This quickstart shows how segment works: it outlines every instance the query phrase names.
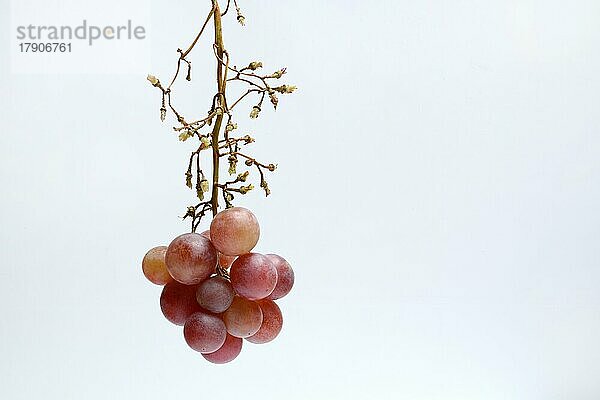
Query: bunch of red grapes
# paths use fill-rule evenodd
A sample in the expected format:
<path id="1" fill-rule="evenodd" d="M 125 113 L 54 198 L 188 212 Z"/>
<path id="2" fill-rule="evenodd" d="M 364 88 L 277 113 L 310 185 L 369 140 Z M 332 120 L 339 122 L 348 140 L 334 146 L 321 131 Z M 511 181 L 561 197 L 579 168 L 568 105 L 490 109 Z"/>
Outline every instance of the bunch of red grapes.
<path id="1" fill-rule="evenodd" d="M 142 262 L 143 274 L 153 283 L 164 286 L 160 299 L 161 310 L 166 318 L 174 324 L 184 326 L 183 332 L 187 344 L 210 362 L 220 364 L 230 362 L 240 354 L 244 338 L 251 343 L 260 344 L 272 341 L 281 332 L 283 321 L 281 312 L 275 301 L 289 293 L 294 283 L 294 273 L 289 263 L 283 258 L 274 254 L 261 254 L 251 252 L 259 240 L 260 230 L 258 222 L 254 214 L 245 208 L 235 207 L 222 211 L 216 215 L 211 223 L 209 232 L 183 234 L 174 239 L 169 246 L 159 246 L 148 251 Z"/>

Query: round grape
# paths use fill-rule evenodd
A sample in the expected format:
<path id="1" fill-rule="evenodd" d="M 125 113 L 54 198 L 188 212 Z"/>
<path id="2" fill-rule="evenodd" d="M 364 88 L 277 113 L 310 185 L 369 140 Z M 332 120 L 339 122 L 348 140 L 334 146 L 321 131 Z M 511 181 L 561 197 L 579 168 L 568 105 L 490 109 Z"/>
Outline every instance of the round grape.
<path id="1" fill-rule="evenodd" d="M 238 207 L 234 207 L 222 211 L 217 214 L 211 223 L 210 232 L 211 239 L 217 250 L 225 255 L 232 256 L 236 256 L 250 252 L 258 242 L 260 234 L 260 230 L 258 222 L 256 218 L 252 212 L 244 208 Z"/>
<path id="2" fill-rule="evenodd" d="M 273 300 L 279 299 L 283 297 L 288 294 L 291 290 L 293 286 L 294 282 L 294 273 L 292 268 L 288 262 L 282 257 L 278 255 L 274 254 L 267 254 L 266 256 L 273 262 L 277 270 L 277 283 L 274 290 L 267 298 Z"/>
<path id="3" fill-rule="evenodd" d="M 238 257 L 234 256 L 228 256 L 218 252 L 218 263 L 221 268 L 228 269 L 236 258 Z M 210 231 L 208 230 L 203 232 L 200 234 L 210 240 Z"/>
<path id="4" fill-rule="evenodd" d="M 231 305 L 225 312 L 223 315 L 223 320 L 227 328 L 227 332 L 233 336 L 240 338 L 244 338 L 254 335 L 260 328 L 263 318 L 261 308 L 256 302 L 237 296 L 236 295 Z"/>
<path id="5" fill-rule="evenodd" d="M 235 359 L 240 353 L 242 349 L 243 341 L 242 339 L 227 334 L 224 344 L 216 351 L 211 353 L 205 354 L 201 354 L 205 359 L 213 363 L 218 364 L 222 364 L 227 363 Z"/>
<path id="6" fill-rule="evenodd" d="M 163 314 L 169 321 L 177 325 L 184 325 L 189 316 L 198 311 L 200 311 L 200 307 L 196 300 L 196 294 L 197 286 L 184 285 L 176 281 L 171 281 L 164 286 L 160 298 L 160 306 Z"/>
<path id="7" fill-rule="evenodd" d="M 219 317 L 203 312 L 196 312 L 189 317 L 184 326 L 184 336 L 187 343 L 192 349 L 202 353 L 210 353 L 219 349 L 225 342 L 227 333 L 225 325 Z"/>
<path id="8" fill-rule="evenodd" d="M 232 302 L 234 297 L 234 291 L 230 282 L 224 278 L 219 276 L 215 276 L 208 279 L 199 285 L 196 296 L 198 302 L 201 307 L 206 310 L 215 313 L 221 313 L 228 309 Z"/>
<path id="9" fill-rule="evenodd" d="M 237 256 L 228 256 L 221 253 L 218 253 L 218 261 L 219 265 L 221 268 L 228 269 L 237 258 Z"/>
<path id="10" fill-rule="evenodd" d="M 237 294 L 251 300 L 261 299 L 270 295 L 273 291 L 277 283 L 277 269 L 271 260 L 262 254 L 254 253 L 248 253 L 238 257 L 231 267 L 230 276 L 233 287 Z"/>
<path id="11" fill-rule="evenodd" d="M 142 269 L 145 276 L 152 283 L 159 285 L 164 285 L 173 280 L 168 271 L 165 262 L 165 255 L 167 248 L 166 246 L 159 246 L 154 248 L 153 248 L 146 253 L 142 261 Z"/>
<path id="12" fill-rule="evenodd" d="M 171 276 L 177 281 L 184 284 L 197 284 L 208 278 L 215 270 L 217 259 L 217 253 L 210 240 L 196 233 L 188 233 L 179 236 L 173 240 L 167 249 L 165 259 L 167 268 Z"/>
<path id="13" fill-rule="evenodd" d="M 253 335 L 245 339 L 256 344 L 263 344 L 272 341 L 278 335 L 282 328 L 283 322 L 282 314 L 280 309 L 274 301 L 266 299 L 257 302 L 262 310 L 263 316 L 263 321 L 259 330 Z"/>

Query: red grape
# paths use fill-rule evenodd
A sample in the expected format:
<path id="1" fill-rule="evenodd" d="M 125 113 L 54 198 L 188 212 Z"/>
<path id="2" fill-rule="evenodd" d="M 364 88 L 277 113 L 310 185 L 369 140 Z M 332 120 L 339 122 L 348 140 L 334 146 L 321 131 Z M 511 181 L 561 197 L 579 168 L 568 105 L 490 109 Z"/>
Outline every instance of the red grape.
<path id="1" fill-rule="evenodd" d="M 223 313 L 231 304 L 234 297 L 234 291 L 230 282 L 224 278 L 219 276 L 214 276 L 201 283 L 197 290 L 196 296 L 199 304 L 205 310 L 215 313 Z"/>
<path id="2" fill-rule="evenodd" d="M 143 258 L 142 265 L 143 272 L 147 279 L 153 283 L 159 285 L 163 285 L 173 280 L 168 271 L 165 264 L 165 255 L 167 248 L 166 246 L 160 246 L 150 249 Z"/>
<path id="3" fill-rule="evenodd" d="M 218 262 L 219 266 L 225 269 L 228 269 L 236 258 L 238 257 L 234 256 L 228 256 L 218 252 Z M 200 234 L 210 240 L 211 239 L 209 230 L 205 231 Z"/>
<path id="4" fill-rule="evenodd" d="M 165 317 L 171 322 L 177 325 L 184 325 L 188 317 L 201 309 L 196 300 L 196 294 L 197 286 L 184 285 L 176 281 L 171 281 L 165 285 L 161 293 L 160 302 L 161 309 Z"/>
<path id="5" fill-rule="evenodd" d="M 167 250 L 165 258 L 167 268 L 171 276 L 176 280 L 181 283 L 190 285 L 199 283 L 208 278 L 215 270 L 217 259 L 217 253 L 210 240 L 196 233 L 188 233 L 179 236 L 172 241 Z"/>
<path id="6" fill-rule="evenodd" d="M 256 344 L 263 344 L 272 341 L 278 335 L 282 328 L 283 322 L 282 314 L 280 309 L 274 301 L 266 299 L 257 302 L 262 310 L 263 316 L 263 321 L 258 332 L 251 336 L 245 339 Z"/>
<path id="7" fill-rule="evenodd" d="M 230 273 L 231 282 L 237 294 L 251 300 L 261 299 L 270 295 L 273 291 L 277 283 L 277 269 L 271 260 L 262 254 L 254 253 L 250 253 L 239 256 L 232 265 Z"/>
<path id="8" fill-rule="evenodd" d="M 205 359 L 213 363 L 218 364 L 222 364 L 227 363 L 235 359 L 240 353 L 242 349 L 243 341 L 242 339 L 227 334 L 224 344 L 216 351 L 211 353 L 205 354 L 201 354 Z"/>
<path id="9" fill-rule="evenodd" d="M 206 353 L 210 353 L 219 349 L 225 342 L 227 333 L 225 325 L 219 317 L 203 312 L 196 312 L 189 317 L 184 326 L 184 336 L 187 343 L 191 348 L 199 352 Z"/>
<path id="10" fill-rule="evenodd" d="M 222 211 L 217 214 L 211 223 L 210 230 L 211 239 L 217 250 L 225 255 L 232 256 L 240 255 L 250 252 L 257 243 L 260 235 L 260 230 L 258 222 L 256 218 L 252 212 L 244 208 L 238 207 L 233 207 Z"/>
<path id="11" fill-rule="evenodd" d="M 289 263 L 282 257 L 278 255 L 274 254 L 267 254 L 266 256 L 273 262 L 277 270 L 277 283 L 274 290 L 267 298 L 273 300 L 279 299 L 283 297 L 288 294 L 291 290 L 293 286 L 294 282 L 294 273 Z"/>
<path id="12" fill-rule="evenodd" d="M 221 253 L 218 253 L 218 261 L 219 265 L 221 268 L 228 269 L 237 258 L 237 256 L 231 256 L 225 255 Z"/>
<path id="13" fill-rule="evenodd" d="M 236 295 L 231 305 L 225 312 L 223 315 L 223 320 L 226 326 L 228 333 L 236 337 L 243 338 L 251 336 L 257 332 L 261 326 L 263 317 L 260 306 L 255 302 Z"/>

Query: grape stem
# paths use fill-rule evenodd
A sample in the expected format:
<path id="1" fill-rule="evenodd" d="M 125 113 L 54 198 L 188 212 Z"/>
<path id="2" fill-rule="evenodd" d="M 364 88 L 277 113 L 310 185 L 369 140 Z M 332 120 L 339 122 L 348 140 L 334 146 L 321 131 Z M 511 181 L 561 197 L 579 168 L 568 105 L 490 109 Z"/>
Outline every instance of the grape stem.
<path id="1" fill-rule="evenodd" d="M 221 15 L 218 0 L 213 0 L 213 8 L 215 39 L 214 48 L 220 59 L 217 62 L 217 73 L 218 101 L 223 104 L 225 101 L 226 75 L 224 77 L 222 63 L 219 61 L 223 59 L 224 50 L 222 30 Z M 212 212 L 214 218 L 218 211 L 219 169 L 219 162 L 220 158 L 219 151 L 219 134 L 224 115 L 222 111 L 217 116 L 211 135 L 212 143 L 213 180 L 211 200 Z"/>
<path id="2" fill-rule="evenodd" d="M 256 120 L 261 112 L 264 100 L 268 97 L 275 110 L 279 102 L 278 94 L 290 94 L 297 88 L 290 85 L 272 85 L 286 73 L 286 67 L 271 73 L 261 74 L 256 72 L 262 68 L 262 61 L 253 61 L 241 68 L 229 64 L 230 57 L 223 43 L 222 19 L 232 4 L 237 15 L 236 19 L 242 25 L 246 24 L 237 0 L 227 0 L 226 10 L 222 13 L 218 0 L 211 0 L 211 8 L 195 38 L 185 50 L 177 49 L 178 55 L 176 70 L 168 85 L 163 85 L 153 74 L 147 77 L 151 84 L 162 92 L 160 118 L 164 121 L 169 110 L 180 125 L 172 128 L 183 142 L 195 136 L 200 142 L 199 148 L 191 153 L 185 177 L 186 186 L 195 190 L 200 203 L 188 207 L 184 218 L 191 218 L 191 230 L 195 232 L 201 220 L 210 211 L 214 217 L 219 212 L 219 195 L 222 195 L 225 207 L 233 207 L 232 202 L 237 195 L 244 195 L 255 187 L 251 184 L 244 185 L 250 171 L 237 171 L 239 161 L 243 161 L 246 168 L 255 168 L 260 178 L 260 186 L 268 196 L 271 192 L 265 179 L 265 171 L 275 171 L 276 165 L 262 163 L 242 152 L 240 147 L 255 142 L 249 134 L 238 137 L 232 135 L 237 126 L 233 119 L 233 108 L 238 109 L 243 100 L 256 96 L 257 102 L 251 109 L 249 117 Z M 187 68 L 186 81 L 191 81 L 192 63 L 186 58 L 197 45 L 211 20 L 214 24 L 214 34 L 213 51 L 217 63 L 216 68 L 217 91 L 214 95 L 208 112 L 200 119 L 186 119 L 171 100 L 172 89 L 183 69 Z M 247 87 L 229 107 L 226 95 L 226 88 L 229 81 Z M 210 148 L 212 157 L 212 177 L 211 182 L 202 170 L 201 159 L 202 151 Z M 222 157 L 227 157 L 229 175 L 233 175 L 233 179 L 224 183 L 219 182 L 220 161 Z M 205 195 L 210 191 L 210 198 L 205 200 Z M 193 182 L 195 176 L 195 189 Z"/>

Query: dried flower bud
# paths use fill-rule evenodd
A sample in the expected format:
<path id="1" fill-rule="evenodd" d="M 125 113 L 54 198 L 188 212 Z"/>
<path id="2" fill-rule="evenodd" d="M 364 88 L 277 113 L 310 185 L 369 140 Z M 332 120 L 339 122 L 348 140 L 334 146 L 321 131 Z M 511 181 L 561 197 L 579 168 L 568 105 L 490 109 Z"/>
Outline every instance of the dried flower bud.
<path id="1" fill-rule="evenodd" d="M 200 188 L 202 192 L 207 193 L 209 190 L 209 184 L 208 180 L 204 179 L 203 178 L 200 182 Z"/>
<path id="2" fill-rule="evenodd" d="M 199 200 L 204 200 L 204 193 L 201 189 L 201 188 L 197 186 L 196 189 L 196 193 Z"/>
<path id="3" fill-rule="evenodd" d="M 253 160 L 248 159 L 245 161 L 245 165 L 247 166 L 251 166 L 255 163 L 254 162 Z"/>
<path id="4" fill-rule="evenodd" d="M 278 104 L 278 100 L 277 96 L 273 93 L 269 93 L 269 96 L 270 100 L 274 107 L 274 109 L 276 109 Z"/>
<path id="5" fill-rule="evenodd" d="M 186 186 L 192 189 L 192 175 L 191 171 L 187 171 L 185 175 L 186 177 Z"/>
<path id="6" fill-rule="evenodd" d="M 251 137 L 249 135 L 245 135 L 242 139 L 243 139 L 245 144 L 249 144 L 254 142 L 255 140 Z"/>
<path id="7" fill-rule="evenodd" d="M 201 136 L 200 140 L 201 142 L 200 146 L 200 150 L 203 150 L 209 148 L 211 145 L 210 139 L 209 138 L 205 136 Z"/>
<path id="8" fill-rule="evenodd" d="M 231 176 L 232 175 L 236 174 L 237 160 L 238 159 L 234 156 L 229 156 L 228 160 L 229 162 L 229 167 L 228 172 Z"/>
<path id="9" fill-rule="evenodd" d="M 237 129 L 238 126 L 237 123 L 231 123 L 231 122 L 227 124 L 226 129 L 227 132 L 230 132 L 236 129 Z"/>
<path id="10" fill-rule="evenodd" d="M 153 86 L 157 86 L 161 83 L 160 82 L 155 76 L 149 74 L 147 77 L 147 79 Z"/>
<path id="11" fill-rule="evenodd" d="M 267 77 L 269 78 L 273 78 L 278 79 L 282 77 L 286 72 L 286 68 L 283 68 L 279 70 L 274 72 L 274 73 Z"/>
<path id="12" fill-rule="evenodd" d="M 186 131 L 183 132 L 179 134 L 179 140 L 181 141 L 185 141 L 191 137 L 192 135 L 192 133 L 191 132 L 186 130 Z"/>
<path id="13" fill-rule="evenodd" d="M 230 208 L 233 207 L 231 201 L 233 201 L 234 197 L 230 192 L 226 191 L 225 193 L 224 191 L 224 197 L 226 205 L 226 208 Z"/>
<path id="14" fill-rule="evenodd" d="M 194 206 L 189 206 L 187 209 L 185 216 L 183 217 L 184 219 L 188 217 L 193 217 L 195 216 L 195 212 L 196 210 Z"/>
<path id="15" fill-rule="evenodd" d="M 164 122 L 166 118 L 166 115 L 167 111 L 165 107 L 164 106 L 160 108 L 160 120 Z"/>
<path id="16" fill-rule="evenodd" d="M 241 194 L 245 194 L 254 189 L 254 186 L 251 184 L 246 186 L 241 186 L 239 190 Z"/>
<path id="17" fill-rule="evenodd" d="M 263 66 L 262 62 L 257 61 L 253 61 L 248 65 L 248 69 L 254 71 Z"/>
<path id="18" fill-rule="evenodd" d="M 277 166 L 278 165 L 273 164 L 269 164 L 267 167 L 268 170 L 272 172 L 276 170 Z"/>
<path id="19" fill-rule="evenodd" d="M 245 17 L 243 15 L 239 14 L 238 13 L 237 19 L 239 23 L 243 26 L 245 26 Z"/>
<path id="20" fill-rule="evenodd" d="M 261 108 L 257 105 L 254 105 L 250 114 L 250 118 L 252 119 L 256 119 L 258 117 L 261 110 Z"/>
<path id="21" fill-rule="evenodd" d="M 262 180 L 260 185 L 262 189 L 263 188 L 265 192 L 266 197 L 267 196 L 271 194 L 270 187 L 269 189 L 268 184 L 264 179 Z"/>
<path id="22" fill-rule="evenodd" d="M 289 94 L 294 92 L 297 88 L 296 86 L 292 85 L 284 85 L 277 87 L 273 88 L 273 90 L 283 94 Z"/>
<path id="23" fill-rule="evenodd" d="M 237 178 L 238 181 L 244 182 L 246 181 L 248 176 L 249 176 L 249 171 L 245 171 L 245 172 L 238 175 Z"/>

